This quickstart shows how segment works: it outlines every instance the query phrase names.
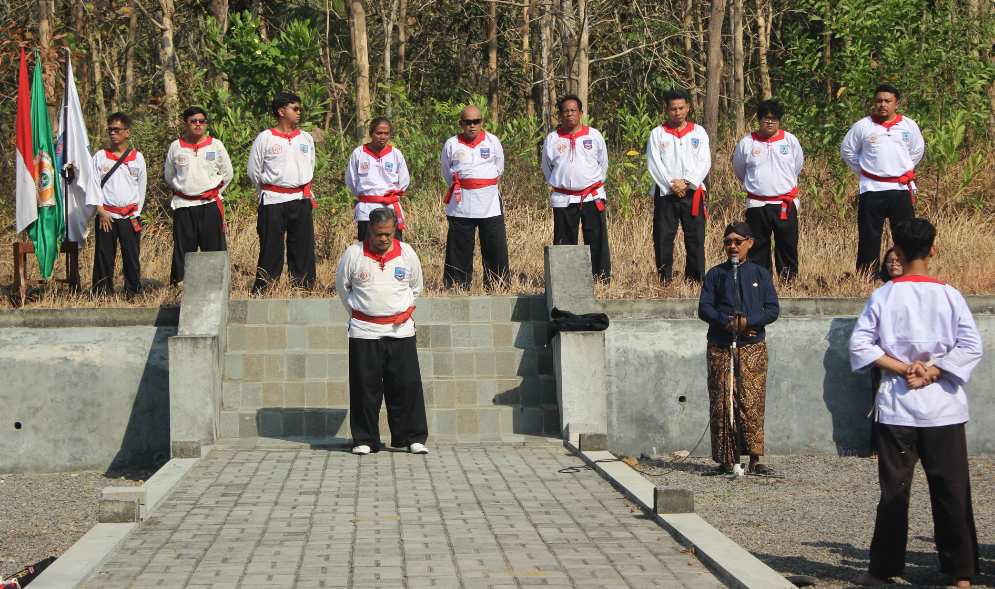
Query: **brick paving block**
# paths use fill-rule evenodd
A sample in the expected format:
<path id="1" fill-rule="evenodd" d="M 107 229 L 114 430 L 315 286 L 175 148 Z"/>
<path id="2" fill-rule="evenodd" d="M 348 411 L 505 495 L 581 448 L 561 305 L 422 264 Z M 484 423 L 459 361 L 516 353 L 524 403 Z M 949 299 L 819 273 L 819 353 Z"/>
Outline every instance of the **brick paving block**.
<path id="1" fill-rule="evenodd" d="M 263 299 L 252 299 L 247 301 L 247 324 L 265 324 L 269 322 L 269 300 Z M 231 306 L 229 302 L 229 311 L 231 310 Z"/>
<path id="2" fill-rule="evenodd" d="M 348 353 L 345 351 L 336 351 L 329 354 L 327 358 L 327 370 L 328 378 L 348 378 Z"/>
<path id="3" fill-rule="evenodd" d="M 245 327 L 245 349 L 249 351 L 261 351 L 267 349 L 266 342 L 266 325 L 249 325 Z"/>
<path id="4" fill-rule="evenodd" d="M 287 327 L 283 325 L 277 325 L 273 326 L 268 326 L 265 328 L 266 348 L 264 349 L 275 351 L 282 351 L 287 349 Z"/>
<path id="5" fill-rule="evenodd" d="M 286 382 L 283 384 L 284 396 L 284 406 L 288 408 L 300 408 L 305 406 L 305 390 L 303 382 Z"/>
<path id="6" fill-rule="evenodd" d="M 452 351 L 445 351 L 433 350 L 433 373 L 435 377 L 451 377 L 455 375 L 454 354 Z"/>
<path id="7" fill-rule="evenodd" d="M 472 330 L 473 325 L 467 324 L 450 324 L 451 344 L 449 347 L 456 348 L 468 348 L 473 347 Z"/>
<path id="8" fill-rule="evenodd" d="M 468 297 L 449 297 L 450 315 L 450 319 L 453 323 L 460 322 L 470 322 L 470 301 Z"/>

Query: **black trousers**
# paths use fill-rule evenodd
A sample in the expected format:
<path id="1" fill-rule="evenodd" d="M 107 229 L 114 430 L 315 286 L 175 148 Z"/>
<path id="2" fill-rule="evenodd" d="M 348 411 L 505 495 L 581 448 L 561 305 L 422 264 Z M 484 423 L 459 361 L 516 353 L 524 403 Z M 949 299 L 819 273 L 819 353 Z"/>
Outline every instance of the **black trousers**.
<path id="1" fill-rule="evenodd" d="M 284 239 L 286 243 L 287 260 L 294 284 L 308 288 L 313 288 L 316 278 L 315 243 L 312 205 L 308 198 L 281 203 L 260 205 L 258 209 L 257 230 L 260 242 L 260 247 L 254 291 L 260 292 L 266 288 L 269 281 L 278 281 L 282 274 L 284 265 Z"/>
<path id="2" fill-rule="evenodd" d="M 610 280 L 611 274 L 611 264 L 606 217 L 606 211 L 599 211 L 595 203 L 589 201 L 581 208 L 579 202 L 560 208 L 553 208 L 554 216 L 554 245 L 578 245 L 578 231 L 582 222 L 584 243 L 591 248 L 592 271 L 595 276 L 604 280 Z"/>
<path id="3" fill-rule="evenodd" d="M 771 235 L 774 242 L 774 257 L 778 274 L 785 279 L 794 279 L 798 273 L 798 212 L 793 202 L 790 207 L 786 219 L 781 219 L 781 202 L 776 202 L 760 207 L 748 208 L 744 217 L 753 232 L 755 243 L 749 251 L 750 261 L 764 268 L 774 276 L 773 267 L 771 263 Z"/>
<path id="4" fill-rule="evenodd" d="M 406 447 L 414 443 L 423 443 L 427 440 L 428 432 L 425 404 L 417 353 L 416 340 L 414 336 L 406 338 L 349 339 L 350 424 L 354 445 L 369 445 L 372 452 L 378 452 L 380 445 L 379 414 L 381 403 L 385 401 L 392 447 Z"/>
<path id="5" fill-rule="evenodd" d="M 889 219 L 891 229 L 904 220 L 915 217 L 914 208 L 909 190 L 889 190 L 887 191 L 868 191 L 860 194 L 858 205 L 858 230 L 859 236 L 856 267 L 858 271 L 870 271 L 876 277 L 880 262 L 882 232 L 885 218 Z"/>
<path id="6" fill-rule="evenodd" d="M 369 237 L 368 221 L 357 221 L 357 241 L 363 241 Z M 403 241 L 402 236 L 403 230 L 399 229 L 395 229 L 395 239 L 399 241 Z"/>
<path id="7" fill-rule="evenodd" d="M 220 211 L 214 202 L 208 202 L 202 205 L 192 206 L 175 209 L 173 217 L 173 251 L 170 284 L 175 286 L 184 280 L 185 257 L 186 253 L 200 251 L 206 252 L 219 251 L 227 251 L 226 238 Z"/>
<path id="8" fill-rule="evenodd" d="M 933 515 L 935 540 L 942 572 L 957 578 L 969 578 L 979 573 L 979 551 L 972 507 L 964 424 L 922 428 L 890 425 L 878 423 L 876 428 L 879 453 L 879 477 L 881 494 L 870 551 L 869 573 L 881 579 L 903 575 L 905 568 L 909 502 L 915 464 L 920 460 L 927 478 Z"/>
<path id="9" fill-rule="evenodd" d="M 140 231 L 135 231 L 131 219 L 112 219 L 111 229 L 107 231 L 101 230 L 99 216 L 95 223 L 95 245 L 93 275 L 93 290 L 95 294 L 114 295 L 114 270 L 118 243 L 120 244 L 126 297 L 130 298 L 136 296 L 141 290 L 140 241 Z"/>
<path id="10" fill-rule="evenodd" d="M 687 254 L 684 277 L 701 283 L 705 272 L 705 252 L 704 248 L 706 220 L 703 210 L 699 210 L 699 216 L 691 215 L 694 199 L 690 190 L 687 196 L 681 198 L 673 194 L 654 196 L 653 236 L 656 265 L 661 281 L 666 283 L 672 280 L 674 257 L 674 243 L 679 225 L 683 228 L 684 243 Z"/>
<path id="11" fill-rule="evenodd" d="M 510 281 L 509 259 L 505 221 L 502 214 L 491 218 L 478 218 L 448 217 L 449 227 L 447 237 L 445 266 L 443 279 L 446 289 L 457 287 L 469 289 L 472 281 L 475 234 L 479 229 L 484 285 L 486 289 Z"/>

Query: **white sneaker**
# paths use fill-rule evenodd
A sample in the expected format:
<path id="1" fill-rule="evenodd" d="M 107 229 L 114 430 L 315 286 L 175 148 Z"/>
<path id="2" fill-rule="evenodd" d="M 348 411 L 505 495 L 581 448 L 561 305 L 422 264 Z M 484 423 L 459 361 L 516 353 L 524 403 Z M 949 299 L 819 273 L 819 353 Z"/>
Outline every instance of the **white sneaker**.
<path id="1" fill-rule="evenodd" d="M 409 452 L 415 454 L 427 454 L 428 451 L 424 444 L 418 443 L 413 443 L 408 448 Z"/>
<path id="2" fill-rule="evenodd" d="M 351 449 L 352 454 L 361 455 L 367 455 L 371 452 L 371 448 L 367 445 L 357 445 Z"/>

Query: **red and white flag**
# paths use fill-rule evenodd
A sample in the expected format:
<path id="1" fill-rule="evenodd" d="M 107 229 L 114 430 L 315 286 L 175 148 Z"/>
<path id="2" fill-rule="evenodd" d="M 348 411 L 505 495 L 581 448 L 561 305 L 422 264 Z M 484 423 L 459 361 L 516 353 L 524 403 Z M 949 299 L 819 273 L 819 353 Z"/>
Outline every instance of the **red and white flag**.
<path id="1" fill-rule="evenodd" d="M 29 82 L 25 54 L 22 46 L 20 60 L 16 130 L 16 158 L 15 224 L 17 235 L 38 219 L 38 196 L 36 179 L 34 175 L 34 156 L 29 89 Z"/>

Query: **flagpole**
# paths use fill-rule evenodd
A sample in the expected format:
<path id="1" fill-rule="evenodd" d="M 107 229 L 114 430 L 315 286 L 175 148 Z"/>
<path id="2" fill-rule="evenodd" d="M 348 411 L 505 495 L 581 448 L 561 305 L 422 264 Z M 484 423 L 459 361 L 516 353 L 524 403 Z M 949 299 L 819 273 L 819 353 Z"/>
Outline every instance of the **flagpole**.
<path id="1" fill-rule="evenodd" d="M 67 58 L 65 72 L 64 94 L 62 103 L 62 116 L 61 121 L 65 128 L 60 130 L 64 135 L 62 148 L 63 154 L 63 161 L 68 163 L 69 158 L 68 149 L 70 145 L 70 127 L 68 119 L 68 97 L 69 91 L 68 84 L 70 83 L 69 76 L 69 69 L 71 61 L 71 50 L 66 46 L 67 54 Z M 64 237 L 68 242 L 68 231 L 69 227 L 68 216 L 68 207 L 69 181 L 67 173 L 63 173 L 63 178 L 64 188 L 62 192 L 64 215 Z"/>

